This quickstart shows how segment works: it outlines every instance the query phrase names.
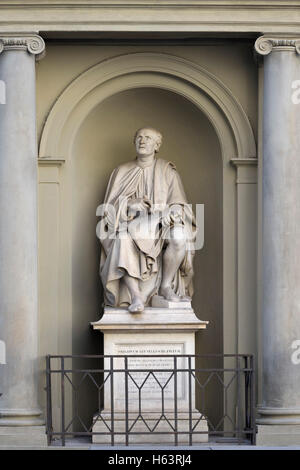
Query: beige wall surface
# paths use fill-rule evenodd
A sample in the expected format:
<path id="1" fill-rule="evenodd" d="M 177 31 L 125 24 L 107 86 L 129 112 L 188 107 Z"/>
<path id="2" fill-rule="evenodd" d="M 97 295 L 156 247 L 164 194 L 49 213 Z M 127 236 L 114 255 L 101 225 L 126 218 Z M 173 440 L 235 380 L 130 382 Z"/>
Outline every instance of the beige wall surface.
<path id="1" fill-rule="evenodd" d="M 119 164 L 134 158 L 133 134 L 137 127 L 149 125 L 159 128 L 165 136 L 160 156 L 175 163 L 182 178 L 190 202 L 205 204 L 205 245 L 195 256 L 195 284 L 194 309 L 201 319 L 210 321 L 209 327 L 197 339 L 197 352 L 241 352 L 243 345 L 239 343 L 238 314 L 235 303 L 224 325 L 223 302 L 228 293 L 233 300 L 238 293 L 224 291 L 223 274 L 223 206 L 235 206 L 236 201 L 223 199 L 224 181 L 231 186 L 232 194 L 236 193 L 235 179 L 236 171 L 229 163 L 223 163 L 218 136 L 206 115 L 183 97 L 166 90 L 148 87 L 131 89 L 114 95 L 100 103 L 95 102 L 94 107 L 82 123 L 69 150 L 69 160 L 59 165 L 50 162 L 41 164 L 39 175 L 39 260 L 40 304 L 40 353 L 42 370 L 44 354 L 84 354 L 101 352 L 100 341 L 96 332 L 90 331 L 89 322 L 98 319 L 101 311 L 102 293 L 98 272 L 99 262 L 99 244 L 95 232 L 97 218 L 95 214 L 97 205 L 102 202 L 110 173 Z M 257 66 L 253 60 L 252 43 L 234 41 L 229 44 L 186 46 L 145 46 L 58 44 L 46 43 L 47 55 L 37 66 L 37 97 L 38 137 L 40 141 L 46 119 L 57 98 L 76 77 L 94 65 L 109 58 L 132 52 L 155 52 L 175 55 L 196 63 L 221 80 L 243 107 L 256 136 L 257 122 Z M 255 352 L 255 331 L 252 317 L 245 322 L 241 339 L 250 324 L 249 335 L 245 340 L 246 352 Z M 83 413 L 89 417 L 97 405 L 95 390 L 87 385 L 88 408 L 84 403 Z M 243 228 L 247 231 L 246 223 L 254 224 L 242 213 Z M 40 390 L 41 402 L 45 403 L 43 390 L 44 380 L 42 376 Z M 66 159 L 68 155 L 46 155 L 50 157 Z M 246 193 L 244 199 L 253 201 L 253 195 Z M 236 261 L 233 255 L 232 261 L 233 279 Z M 255 262 L 250 275 L 255 276 Z M 235 207 L 228 207 L 229 211 L 235 212 Z M 54 408 L 60 406 L 56 398 Z M 255 259 L 255 251 L 249 255 Z"/>
<path id="2" fill-rule="evenodd" d="M 121 44 L 108 46 L 104 44 L 90 45 L 71 44 L 64 46 L 62 41 L 56 45 L 46 42 L 46 55 L 44 59 L 37 63 L 37 110 L 38 136 L 40 137 L 43 124 L 56 99 L 63 91 L 78 75 L 94 65 L 109 58 L 124 54 L 136 52 L 155 52 L 171 54 L 190 60 L 203 67 L 221 80 L 232 92 L 240 102 L 248 117 L 255 134 L 257 125 L 257 68 L 253 55 L 253 40 L 243 44 L 238 40 L 219 42 L 215 45 L 207 45 L 207 39 L 204 46 L 168 46 L 158 45 L 126 46 Z"/>

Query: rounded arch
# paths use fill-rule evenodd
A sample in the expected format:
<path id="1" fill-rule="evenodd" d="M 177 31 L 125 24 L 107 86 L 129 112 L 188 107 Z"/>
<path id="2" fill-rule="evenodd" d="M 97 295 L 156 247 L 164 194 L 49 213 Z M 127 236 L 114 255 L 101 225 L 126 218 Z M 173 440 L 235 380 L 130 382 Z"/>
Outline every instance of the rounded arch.
<path id="1" fill-rule="evenodd" d="M 251 125 L 241 105 L 226 86 L 211 73 L 194 63 L 177 56 L 161 53 L 149 53 L 141 52 L 121 55 L 96 64 L 81 74 L 73 81 L 67 87 L 61 94 L 51 109 L 43 129 L 40 145 L 39 157 L 69 159 L 74 139 L 82 123 L 94 107 L 112 95 L 128 89 L 146 87 L 155 87 L 165 89 L 181 95 L 198 107 L 208 118 L 214 127 L 219 139 L 224 164 L 234 158 L 256 158 L 256 147 Z"/>

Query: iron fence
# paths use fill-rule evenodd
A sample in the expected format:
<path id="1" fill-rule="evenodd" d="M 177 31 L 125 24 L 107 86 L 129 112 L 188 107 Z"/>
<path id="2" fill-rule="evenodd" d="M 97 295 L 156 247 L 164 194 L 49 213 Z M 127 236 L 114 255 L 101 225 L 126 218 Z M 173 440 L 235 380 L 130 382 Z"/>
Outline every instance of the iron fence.
<path id="1" fill-rule="evenodd" d="M 55 439 L 61 439 L 61 445 L 65 447 L 66 439 L 81 436 L 90 436 L 94 442 L 105 443 L 112 446 L 119 444 L 130 445 L 139 442 L 153 442 L 154 436 L 158 442 L 176 446 L 184 444 L 191 446 L 207 439 L 226 438 L 235 442 L 255 444 L 255 382 L 254 359 L 252 355 L 150 355 L 47 355 L 46 360 L 47 425 L 48 446 Z"/>

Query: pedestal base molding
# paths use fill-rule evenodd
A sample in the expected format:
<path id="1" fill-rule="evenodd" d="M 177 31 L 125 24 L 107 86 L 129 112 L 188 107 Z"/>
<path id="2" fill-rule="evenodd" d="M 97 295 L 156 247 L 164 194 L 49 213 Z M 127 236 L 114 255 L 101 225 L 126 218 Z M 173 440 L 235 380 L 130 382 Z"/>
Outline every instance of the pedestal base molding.
<path id="1" fill-rule="evenodd" d="M 138 417 L 138 412 L 130 412 L 128 422 L 129 430 L 132 426 L 131 433 L 148 433 L 146 434 L 129 434 L 129 444 L 167 444 L 174 445 L 175 441 L 174 431 L 171 429 L 175 427 L 174 412 L 165 412 L 165 417 L 160 420 L 161 414 L 152 412 L 143 413 L 143 419 Z M 192 415 L 192 424 L 193 430 L 192 443 L 196 444 L 208 442 L 208 427 L 207 422 L 197 410 L 193 410 Z M 189 413 L 178 412 L 177 421 L 178 445 L 189 445 Z M 98 418 L 93 428 L 93 432 L 108 432 L 107 426 L 111 429 L 111 416 L 110 411 L 104 411 L 101 413 L 102 419 Z M 114 417 L 114 433 L 125 433 L 126 428 L 125 413 L 116 413 Z M 98 444 L 111 444 L 111 435 L 93 435 L 93 443 Z M 114 443 L 120 445 L 125 445 L 126 441 L 126 434 L 115 434 L 114 439 Z M 147 427 L 151 429 L 155 428 L 152 434 Z M 169 434 L 158 434 L 163 433 L 171 433 Z"/>
<path id="2" fill-rule="evenodd" d="M 257 423 L 263 425 L 300 425 L 300 409 L 296 408 L 275 408 L 267 407 L 265 408 L 258 408 L 258 412 L 260 416 L 257 419 Z"/>
<path id="3" fill-rule="evenodd" d="M 9 448 L 23 446 L 47 446 L 47 437 L 45 431 L 45 426 L 20 426 L 19 424 L 15 426 L 0 426 L 0 448 L 4 448 L 5 445 Z"/>
<path id="4" fill-rule="evenodd" d="M 4 427 L 13 426 L 22 426 L 26 427 L 31 426 L 41 426 L 45 424 L 45 422 L 42 416 L 41 410 L 37 409 L 28 410 L 18 409 L 0 409 L 0 430 Z"/>
<path id="5" fill-rule="evenodd" d="M 300 424 L 298 425 L 281 424 L 277 425 L 265 425 L 259 424 L 257 427 L 257 432 L 256 445 L 269 446 L 285 446 L 300 445 Z"/>

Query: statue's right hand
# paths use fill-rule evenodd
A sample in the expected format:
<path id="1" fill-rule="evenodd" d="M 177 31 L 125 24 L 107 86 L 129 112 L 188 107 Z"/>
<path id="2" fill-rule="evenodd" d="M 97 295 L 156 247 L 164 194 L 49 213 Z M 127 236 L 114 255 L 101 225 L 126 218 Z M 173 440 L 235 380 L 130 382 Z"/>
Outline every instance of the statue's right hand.
<path id="1" fill-rule="evenodd" d="M 143 212 L 147 211 L 148 207 L 144 202 L 142 198 L 136 198 L 138 199 L 133 199 L 129 201 L 128 202 L 128 215 L 133 214 L 137 212 Z"/>

